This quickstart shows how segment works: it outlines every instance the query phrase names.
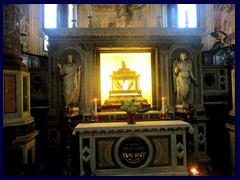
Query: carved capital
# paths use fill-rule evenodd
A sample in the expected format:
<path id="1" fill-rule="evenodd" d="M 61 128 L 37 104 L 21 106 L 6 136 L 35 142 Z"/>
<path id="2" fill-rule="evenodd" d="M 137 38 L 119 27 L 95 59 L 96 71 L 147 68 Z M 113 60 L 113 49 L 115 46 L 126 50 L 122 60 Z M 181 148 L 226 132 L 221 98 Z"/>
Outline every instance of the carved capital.
<path id="1" fill-rule="evenodd" d="M 168 44 L 160 44 L 159 47 L 159 51 L 168 51 L 169 50 L 171 46 Z"/>
<path id="2" fill-rule="evenodd" d="M 93 50 L 93 45 L 91 44 L 83 44 L 82 47 L 83 49 L 89 52 Z"/>

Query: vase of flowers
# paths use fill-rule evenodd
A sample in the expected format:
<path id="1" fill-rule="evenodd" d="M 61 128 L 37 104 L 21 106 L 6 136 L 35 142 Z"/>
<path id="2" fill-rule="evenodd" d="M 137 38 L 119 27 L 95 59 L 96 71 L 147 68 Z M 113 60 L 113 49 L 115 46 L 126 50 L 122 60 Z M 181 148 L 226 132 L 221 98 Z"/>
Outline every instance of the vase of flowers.
<path id="1" fill-rule="evenodd" d="M 133 99 L 131 100 L 125 101 L 121 101 L 121 104 L 120 109 L 126 112 L 127 114 L 128 124 L 136 124 L 135 119 L 136 112 L 137 113 L 143 113 L 148 111 L 150 109 L 148 108 L 142 108 L 142 104 L 140 103 L 135 103 L 135 100 Z"/>
<path id="2" fill-rule="evenodd" d="M 128 124 L 136 124 L 135 119 L 135 114 L 137 113 L 127 113 Z"/>

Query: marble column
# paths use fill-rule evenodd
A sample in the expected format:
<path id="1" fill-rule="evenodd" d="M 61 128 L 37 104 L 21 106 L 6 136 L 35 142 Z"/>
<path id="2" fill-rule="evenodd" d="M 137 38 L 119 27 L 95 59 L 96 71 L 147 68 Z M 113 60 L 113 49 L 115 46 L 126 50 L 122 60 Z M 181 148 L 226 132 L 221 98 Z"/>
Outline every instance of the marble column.
<path id="1" fill-rule="evenodd" d="M 20 40 L 20 21 L 22 16 L 21 9 L 21 5 L 19 4 L 4 4 L 3 7 L 3 67 L 4 69 L 15 70 L 26 70 L 26 66 L 22 63 L 22 58 L 20 54 L 21 45 Z"/>

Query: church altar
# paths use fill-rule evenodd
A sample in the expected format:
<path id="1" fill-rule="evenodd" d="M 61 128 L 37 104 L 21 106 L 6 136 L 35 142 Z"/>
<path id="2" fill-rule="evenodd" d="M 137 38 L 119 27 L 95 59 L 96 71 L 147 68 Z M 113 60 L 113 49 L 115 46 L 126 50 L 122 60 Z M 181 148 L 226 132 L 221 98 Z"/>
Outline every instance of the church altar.
<path id="1" fill-rule="evenodd" d="M 161 101 L 164 96 L 167 105 L 179 110 L 176 105 L 176 100 L 174 88 L 173 65 L 181 52 L 185 52 L 192 61 L 192 68 L 194 76 L 199 82 L 203 81 L 202 72 L 202 37 L 206 35 L 208 29 L 202 28 L 58 28 L 56 29 L 43 29 L 43 31 L 49 38 L 49 101 L 48 124 L 57 125 L 62 123 L 62 108 L 64 107 L 62 91 L 62 84 L 57 69 L 56 63 L 65 64 L 68 54 L 72 54 L 74 63 L 81 65 L 81 89 L 79 103 L 80 115 L 83 115 L 83 122 L 81 128 L 87 121 L 92 119 L 92 115 L 93 106 L 96 113 L 99 117 L 99 122 L 93 126 L 97 126 L 100 122 L 113 123 L 110 127 L 115 127 L 119 123 L 126 119 L 126 115 L 117 112 L 122 96 L 129 95 L 121 92 L 128 89 L 131 97 L 134 95 L 139 98 L 144 98 L 139 102 L 150 106 L 153 111 L 161 111 L 162 107 Z M 123 165 L 118 156 L 110 153 L 117 151 L 116 145 L 121 142 L 121 138 L 128 140 L 129 134 L 118 132 L 104 133 L 94 133 L 84 134 L 79 137 L 81 142 L 80 152 L 83 153 L 81 157 L 81 175 L 87 170 L 82 168 L 91 165 L 92 171 L 98 175 L 105 174 L 126 174 L 129 169 L 128 165 Z M 179 136 L 177 130 L 172 131 L 175 135 L 170 134 L 170 130 L 159 131 L 146 131 L 138 132 L 137 129 L 140 122 L 128 128 L 135 130 L 131 135 L 136 134 L 141 137 L 139 140 L 143 144 L 147 144 L 141 139 L 145 138 L 152 142 L 150 143 L 154 151 L 163 153 L 164 157 L 168 157 L 166 162 L 160 158 L 147 156 L 150 162 L 137 167 L 130 168 L 131 173 L 142 172 L 142 174 L 188 174 L 184 165 L 176 165 L 176 161 L 179 163 L 180 159 L 176 160 L 177 151 L 173 153 L 176 147 L 172 139 L 179 137 L 185 140 L 184 130 L 181 130 Z M 196 86 L 192 86 L 190 96 L 190 104 L 194 104 L 194 117 L 195 121 L 191 124 L 194 128 L 194 152 L 200 160 L 208 161 L 206 137 L 206 121 L 208 120 L 203 103 L 203 89 L 202 82 Z M 144 121 L 148 122 L 162 120 L 159 116 L 160 113 L 151 112 L 135 117 L 140 121 Z M 132 66 L 132 59 L 124 59 L 130 54 L 132 58 L 132 53 L 141 54 L 151 54 L 145 59 L 140 56 L 136 56 L 137 62 Z M 141 84 L 141 80 L 147 76 L 140 71 L 142 69 L 150 71 L 150 75 L 147 81 Z M 107 155 L 103 155 L 99 152 L 104 149 L 105 143 L 109 151 Z M 107 82 L 102 81 L 103 72 L 107 72 L 106 78 Z M 108 62 L 114 62 L 114 69 L 109 68 Z M 148 94 L 142 87 L 149 87 Z M 102 66 L 100 64 L 106 60 L 106 65 Z M 173 113 L 176 118 L 181 118 L 174 112 Z M 144 68 L 135 69 L 143 64 Z M 105 59 L 103 55 L 107 55 L 110 59 Z M 162 152 L 171 152 L 169 156 Z M 145 62 L 149 59 L 149 67 Z M 185 142 L 181 141 L 185 148 Z M 172 170 L 176 166 L 178 170 Z M 163 151 L 161 146 L 166 147 Z M 121 66 L 121 61 L 125 62 Z M 151 82 L 149 86 L 146 82 Z M 61 141 L 59 136 L 57 141 Z M 157 158 L 156 162 L 153 158 Z"/>
<path id="2" fill-rule="evenodd" d="M 142 175 L 150 175 L 171 176 L 188 175 L 187 164 L 186 132 L 192 133 L 193 131 L 191 124 L 180 120 L 171 120 L 167 121 L 142 121 L 132 125 L 128 125 L 127 122 L 101 123 L 79 123 L 74 129 L 72 133 L 79 136 L 80 175 L 89 174 L 89 171 L 97 176 L 112 175 L 118 176 L 123 175 L 135 176 Z"/>

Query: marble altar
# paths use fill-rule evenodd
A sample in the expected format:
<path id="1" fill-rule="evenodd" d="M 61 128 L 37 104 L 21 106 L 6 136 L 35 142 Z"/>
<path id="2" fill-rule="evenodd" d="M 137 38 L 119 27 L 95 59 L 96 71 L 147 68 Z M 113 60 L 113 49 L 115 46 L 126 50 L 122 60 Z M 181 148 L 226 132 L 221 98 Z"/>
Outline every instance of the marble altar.
<path id="1" fill-rule="evenodd" d="M 86 171 L 90 171 L 97 176 L 108 175 L 112 175 L 119 176 L 124 175 L 135 176 L 144 175 L 177 176 L 181 175 L 185 176 L 188 175 L 187 164 L 186 132 L 192 133 L 194 131 L 190 123 L 178 120 L 171 120 L 167 121 L 142 121 L 132 125 L 128 125 L 127 122 L 101 123 L 81 123 L 77 125 L 73 131 L 73 135 L 79 135 L 80 171 L 80 175 L 85 175 Z"/>

